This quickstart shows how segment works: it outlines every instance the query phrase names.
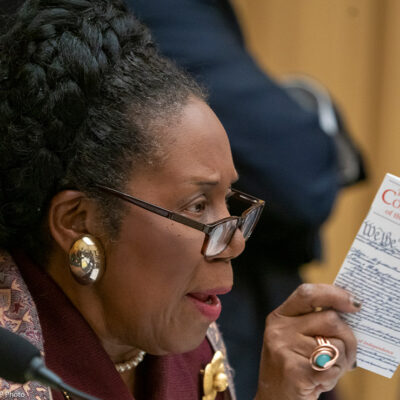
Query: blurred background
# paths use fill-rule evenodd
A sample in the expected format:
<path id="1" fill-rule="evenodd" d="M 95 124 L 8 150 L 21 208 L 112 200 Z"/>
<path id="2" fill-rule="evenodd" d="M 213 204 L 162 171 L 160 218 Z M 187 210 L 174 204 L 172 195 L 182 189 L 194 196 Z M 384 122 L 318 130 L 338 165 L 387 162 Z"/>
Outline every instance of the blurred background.
<path id="1" fill-rule="evenodd" d="M 345 118 L 348 129 L 364 155 L 368 177 L 366 181 L 341 191 L 334 210 L 323 231 L 324 259 L 322 263 L 308 265 L 302 272 L 304 279 L 313 282 L 332 283 L 369 208 L 375 194 L 386 172 L 400 175 L 400 0 L 232 0 L 244 31 L 249 48 L 260 64 L 269 74 L 278 79 L 295 74 L 305 74 L 315 78 L 329 90 Z M 400 371 L 390 380 L 358 368 L 342 379 L 338 389 L 340 400 L 400 400 Z M 21 1 L 1 0 L 1 6 L 8 12 L 13 12 Z M 4 25 L 4 20 L 0 19 L 0 25 Z"/>
<path id="2" fill-rule="evenodd" d="M 353 137 L 362 150 L 365 158 L 369 178 L 364 182 L 341 192 L 334 211 L 323 232 L 325 260 L 321 263 L 308 266 L 302 271 L 305 281 L 332 283 L 368 210 L 375 193 L 387 171 L 400 176 L 400 1 L 396 0 L 252 0 L 234 0 L 234 5 L 238 14 L 249 47 L 262 67 L 268 66 L 267 72 L 278 79 L 291 74 L 302 73 L 317 79 L 327 87 L 342 111 Z M 338 389 L 341 400 L 371 400 L 380 399 L 391 400 L 400 399 L 400 371 L 390 380 L 358 368 L 343 378 Z"/>

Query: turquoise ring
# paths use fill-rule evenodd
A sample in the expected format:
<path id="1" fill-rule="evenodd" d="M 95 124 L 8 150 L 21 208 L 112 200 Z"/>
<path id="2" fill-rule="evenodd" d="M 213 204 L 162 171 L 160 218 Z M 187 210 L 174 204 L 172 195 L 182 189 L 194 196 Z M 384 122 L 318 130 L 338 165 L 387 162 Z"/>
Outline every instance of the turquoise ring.
<path id="1" fill-rule="evenodd" d="M 335 346 L 331 344 L 329 340 L 321 336 L 316 336 L 317 346 L 314 350 L 310 357 L 310 363 L 312 368 L 317 371 L 323 371 L 327 370 L 333 366 L 336 362 L 339 356 L 339 351 Z"/>

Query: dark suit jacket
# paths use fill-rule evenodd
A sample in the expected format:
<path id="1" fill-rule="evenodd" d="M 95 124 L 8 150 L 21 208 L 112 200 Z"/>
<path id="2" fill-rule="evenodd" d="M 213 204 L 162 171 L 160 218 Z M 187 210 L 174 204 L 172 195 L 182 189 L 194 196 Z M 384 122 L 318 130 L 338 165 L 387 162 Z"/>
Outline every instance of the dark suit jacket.
<path id="1" fill-rule="evenodd" d="M 225 0 L 126 0 L 128 5 L 141 20 L 149 26 L 162 52 L 182 66 L 208 88 L 210 104 L 222 122 L 229 136 L 236 166 L 240 175 L 239 188 L 265 199 L 267 203 L 263 216 L 246 248 L 246 257 L 253 255 L 257 260 L 284 267 L 295 267 L 319 256 L 318 235 L 319 227 L 329 216 L 338 189 L 336 157 L 333 140 L 320 130 L 317 116 L 300 108 L 281 88 L 260 69 L 245 47 L 240 29 L 230 4 Z"/>

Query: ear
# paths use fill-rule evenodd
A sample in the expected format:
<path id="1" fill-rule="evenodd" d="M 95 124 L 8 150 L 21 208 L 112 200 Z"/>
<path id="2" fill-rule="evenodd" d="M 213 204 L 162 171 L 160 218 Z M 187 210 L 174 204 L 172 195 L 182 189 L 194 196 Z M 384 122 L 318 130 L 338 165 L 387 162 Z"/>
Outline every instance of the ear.
<path id="1" fill-rule="evenodd" d="M 90 228 L 95 220 L 96 209 L 95 204 L 86 197 L 82 192 L 71 190 L 65 190 L 55 195 L 51 201 L 48 216 L 49 229 L 52 237 L 63 250 L 68 253 L 74 242 L 85 233 L 91 233 Z"/>

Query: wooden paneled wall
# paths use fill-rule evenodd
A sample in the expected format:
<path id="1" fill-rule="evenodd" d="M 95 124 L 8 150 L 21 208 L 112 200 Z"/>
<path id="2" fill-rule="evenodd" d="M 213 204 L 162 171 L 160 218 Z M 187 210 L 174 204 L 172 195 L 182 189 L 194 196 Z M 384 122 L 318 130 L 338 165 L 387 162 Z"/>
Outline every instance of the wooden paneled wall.
<path id="1" fill-rule="evenodd" d="M 329 89 L 342 111 L 353 136 L 365 154 L 369 177 L 367 182 L 341 192 L 334 211 L 324 230 L 325 259 L 323 263 L 306 267 L 304 273 L 305 279 L 315 282 L 332 282 L 366 213 L 386 171 L 400 176 L 400 0 L 235 0 L 234 4 L 240 18 L 250 48 L 262 67 L 277 78 L 294 73 L 305 73 L 317 79 Z M 362 370 L 358 369 L 343 378 L 338 389 L 342 400 L 400 400 L 400 372 L 390 380 Z"/>

